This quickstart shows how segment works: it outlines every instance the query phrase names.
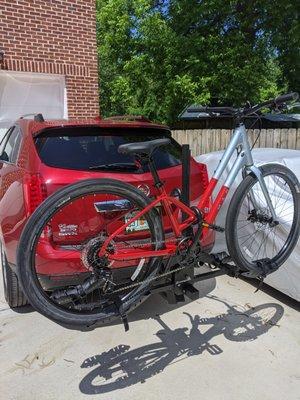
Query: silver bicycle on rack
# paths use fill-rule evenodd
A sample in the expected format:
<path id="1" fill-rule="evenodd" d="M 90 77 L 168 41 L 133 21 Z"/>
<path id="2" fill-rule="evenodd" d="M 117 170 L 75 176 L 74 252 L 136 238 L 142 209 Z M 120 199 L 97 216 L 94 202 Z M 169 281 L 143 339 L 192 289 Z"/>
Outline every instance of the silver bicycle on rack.
<path id="1" fill-rule="evenodd" d="M 227 213 L 226 224 L 226 238 L 229 254 L 236 264 L 247 271 L 247 275 L 257 277 L 258 267 L 264 269 L 266 273 L 275 271 L 287 258 L 297 242 L 299 235 L 299 206 L 300 190 L 299 183 L 295 175 L 285 166 L 273 163 L 260 166 L 255 166 L 252 155 L 252 149 L 254 145 L 250 146 L 247 130 L 245 126 L 244 119 L 247 115 L 258 116 L 257 112 L 264 108 L 279 111 L 286 106 L 286 102 L 298 100 L 298 93 L 290 93 L 257 105 L 240 109 L 229 107 L 206 107 L 190 106 L 183 112 L 182 119 L 197 119 L 203 112 L 211 115 L 232 116 L 235 120 L 236 125 L 229 143 L 213 175 L 208 188 L 201 201 L 200 209 L 213 193 L 233 154 L 237 151 L 237 157 L 220 190 L 206 219 L 207 223 L 213 223 L 229 191 L 239 172 L 242 171 L 243 180 L 234 194 Z"/>

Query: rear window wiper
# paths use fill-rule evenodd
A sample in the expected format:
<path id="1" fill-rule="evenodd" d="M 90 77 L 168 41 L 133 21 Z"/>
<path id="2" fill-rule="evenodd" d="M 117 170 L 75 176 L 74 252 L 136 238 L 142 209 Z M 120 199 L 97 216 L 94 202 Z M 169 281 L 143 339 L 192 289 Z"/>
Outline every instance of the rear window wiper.
<path id="1" fill-rule="evenodd" d="M 89 170 L 131 170 L 129 171 L 135 170 L 139 170 L 139 167 L 133 163 L 112 163 L 110 164 L 103 164 L 91 166 L 90 165 Z"/>

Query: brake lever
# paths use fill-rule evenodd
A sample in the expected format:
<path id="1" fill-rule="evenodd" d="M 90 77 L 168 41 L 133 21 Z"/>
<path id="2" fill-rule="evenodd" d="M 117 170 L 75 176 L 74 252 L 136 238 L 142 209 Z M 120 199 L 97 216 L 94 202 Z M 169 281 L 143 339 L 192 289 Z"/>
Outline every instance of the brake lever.
<path id="1" fill-rule="evenodd" d="M 273 109 L 275 113 L 282 113 L 280 112 L 288 110 L 288 108 L 287 103 L 283 103 L 279 104 L 275 103 Z"/>
<path id="2" fill-rule="evenodd" d="M 237 114 L 240 114 L 242 116 L 246 116 L 247 114 L 247 110 L 251 109 L 251 105 L 250 101 L 246 101 L 245 105 L 239 109 Z"/>

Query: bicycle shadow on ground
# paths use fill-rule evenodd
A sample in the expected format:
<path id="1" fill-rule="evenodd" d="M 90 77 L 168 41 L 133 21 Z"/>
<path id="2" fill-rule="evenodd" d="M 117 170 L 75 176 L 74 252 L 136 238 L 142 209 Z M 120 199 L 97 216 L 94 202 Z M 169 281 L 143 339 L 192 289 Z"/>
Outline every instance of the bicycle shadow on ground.
<path id="1" fill-rule="evenodd" d="M 111 392 L 144 382 L 153 376 L 164 371 L 168 366 L 193 356 L 199 356 L 205 352 L 213 356 L 220 355 L 224 351 L 212 340 L 221 334 L 228 340 L 235 342 L 253 341 L 273 327 L 277 325 L 284 312 L 283 306 L 275 303 L 267 303 L 251 308 L 247 308 L 229 305 L 226 301 L 214 296 L 206 296 L 214 301 L 222 302 L 227 308 L 227 312 L 218 316 L 207 318 L 202 318 L 198 315 L 193 316 L 184 312 L 191 328 L 183 327 L 171 330 L 158 314 L 154 317 L 162 329 L 156 332 L 159 341 L 132 350 L 128 345 L 121 344 L 103 353 L 89 357 L 83 361 L 81 368 L 90 370 L 80 383 L 79 388 L 83 394 L 98 394 Z M 201 329 L 207 325 L 208 329 Z"/>

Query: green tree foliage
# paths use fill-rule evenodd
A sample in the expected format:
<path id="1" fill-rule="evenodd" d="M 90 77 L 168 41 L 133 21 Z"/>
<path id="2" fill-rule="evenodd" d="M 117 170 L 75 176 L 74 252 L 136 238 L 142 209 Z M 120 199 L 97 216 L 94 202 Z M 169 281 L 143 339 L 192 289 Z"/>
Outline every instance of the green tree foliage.
<path id="1" fill-rule="evenodd" d="M 103 115 L 121 114 L 144 114 L 157 121 L 172 123 L 185 105 L 189 103 L 242 105 L 247 100 L 254 102 L 273 96 L 287 89 L 295 90 L 299 89 L 299 59 L 296 55 L 299 50 L 299 26 L 295 0 L 276 2 L 268 0 L 97 0 L 97 30 L 101 107 Z"/>

